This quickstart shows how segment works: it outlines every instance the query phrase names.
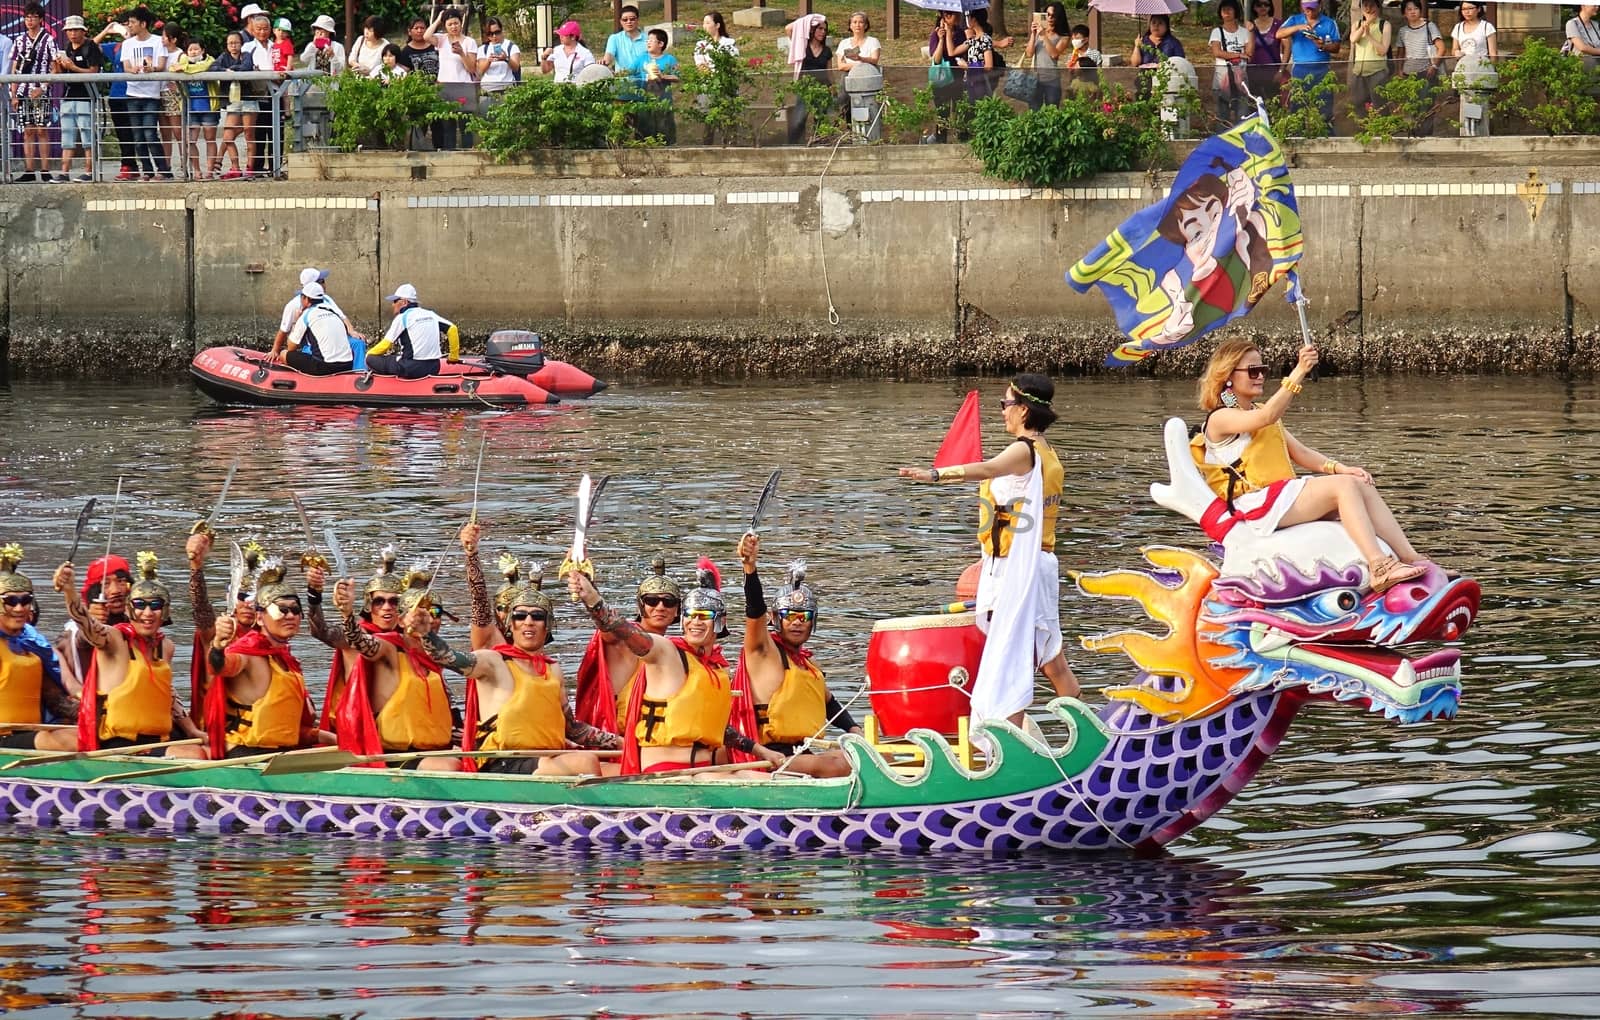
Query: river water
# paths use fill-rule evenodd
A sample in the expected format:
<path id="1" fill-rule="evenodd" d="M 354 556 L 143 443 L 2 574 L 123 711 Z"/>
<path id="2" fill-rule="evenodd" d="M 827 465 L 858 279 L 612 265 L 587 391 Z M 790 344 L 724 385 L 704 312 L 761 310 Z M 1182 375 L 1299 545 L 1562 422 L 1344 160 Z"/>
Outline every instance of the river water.
<path id="1" fill-rule="evenodd" d="M 1322 451 L 1373 470 L 1421 549 L 1484 583 L 1483 614 L 1464 644 L 1465 698 L 1458 720 L 1405 728 L 1332 707 L 1305 711 L 1274 758 L 1234 803 L 1156 860 L 1042 854 L 1001 861 L 972 858 L 582 854 L 511 845 L 0 830 L 0 1009 L 17 1016 L 996 1016 L 1600 1015 L 1600 848 L 1595 845 L 1596 738 L 1588 686 L 1600 661 L 1599 387 L 1588 381 L 1469 379 L 1323 379 L 1298 398 L 1290 424 Z M 88 495 L 103 500 L 85 545 L 100 553 L 117 474 L 126 476 L 113 544 L 122 554 L 153 547 L 179 580 L 183 534 L 210 506 L 234 456 L 244 456 L 216 530 L 297 557 L 305 544 L 286 490 L 301 492 L 317 528 L 334 525 L 353 559 L 395 540 L 406 558 L 445 556 L 437 591 L 461 605 L 460 562 L 447 540 L 470 510 L 474 462 L 487 435 L 479 508 L 493 526 L 485 546 L 558 562 L 571 529 L 571 492 L 581 470 L 612 475 L 590 542 L 604 591 L 623 602 L 654 552 L 665 552 L 680 578 L 700 551 L 733 568 L 732 548 L 769 471 L 784 468 L 782 502 L 764 528 L 768 563 L 805 555 L 825 605 L 816 647 L 843 698 L 855 693 L 870 622 L 949 602 L 952 580 L 973 554 L 971 504 L 958 489 L 904 486 L 892 469 L 929 460 L 967 383 L 619 387 L 586 405 L 537 412 L 418 415 L 345 411 L 219 411 L 185 388 L 20 384 L 0 393 L 0 541 L 21 541 L 40 587 L 70 546 L 72 521 Z M 1199 544 L 1198 529 L 1149 503 L 1145 488 L 1164 473 L 1157 429 L 1167 414 L 1191 414 L 1189 386 L 1141 379 L 1063 382 L 1054 438 L 1070 475 L 1058 549 L 1065 569 L 1133 567 L 1144 543 Z M 1072 595 L 1062 601 L 1069 638 L 1142 622 L 1132 605 Z M 1125 659 L 1068 651 L 1088 691 L 1133 674 Z M 557 646 L 570 674 L 587 632 L 569 615 Z M 307 638 L 302 657 L 317 675 L 328 660 Z M 989 417 L 1001 384 L 984 383 Z M 47 601 L 47 630 L 64 615 Z"/>

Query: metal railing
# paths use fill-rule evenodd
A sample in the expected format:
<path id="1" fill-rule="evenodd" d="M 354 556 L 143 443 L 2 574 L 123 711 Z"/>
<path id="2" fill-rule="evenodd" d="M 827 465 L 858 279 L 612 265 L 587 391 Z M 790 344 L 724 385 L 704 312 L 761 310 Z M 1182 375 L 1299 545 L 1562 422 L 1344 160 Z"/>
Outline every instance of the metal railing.
<path id="1" fill-rule="evenodd" d="M 116 83 L 177 84 L 182 103 L 170 160 L 162 151 L 162 162 L 167 162 L 166 179 L 190 180 L 190 130 L 195 112 L 186 86 L 198 83 L 214 85 L 225 92 L 230 85 L 266 84 L 266 94 L 251 97 L 252 101 L 270 106 L 263 131 L 259 120 L 255 126 L 266 146 L 263 177 L 281 177 L 289 143 L 284 130 L 293 122 L 294 102 L 326 74 L 311 69 L 284 72 L 122 73 L 60 73 L 41 75 L 0 75 L 0 83 L 8 97 L 14 89 L 46 88 L 50 112 L 45 161 L 46 180 L 63 155 L 61 103 L 75 100 L 64 96 L 61 85 L 85 86 L 90 96 L 89 154 L 92 180 L 105 180 L 103 161 L 104 136 L 109 127 L 119 138 L 119 152 L 128 135 L 115 131 L 119 114 L 125 118 L 131 111 L 111 106 L 108 87 Z M 0 131 L 9 143 L 0 148 L 0 180 L 11 182 L 18 162 L 17 138 L 25 129 L 23 114 L 8 101 L 0 103 Z M 219 123 L 201 169 L 221 158 L 227 101 L 218 102 Z M 158 123 L 156 146 L 165 149 L 164 129 Z M 254 137 L 243 148 L 242 155 L 252 152 Z M 156 117 L 164 116 L 158 104 Z M 285 99 L 290 100 L 286 117 Z M 126 167 L 127 153 L 121 153 Z"/>

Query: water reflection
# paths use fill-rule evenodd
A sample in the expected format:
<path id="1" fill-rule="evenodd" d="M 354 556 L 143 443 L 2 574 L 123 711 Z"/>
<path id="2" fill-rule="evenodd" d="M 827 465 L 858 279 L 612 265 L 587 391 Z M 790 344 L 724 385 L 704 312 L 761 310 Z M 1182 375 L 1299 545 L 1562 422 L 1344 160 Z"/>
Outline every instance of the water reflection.
<path id="1" fill-rule="evenodd" d="M 569 855 L 523 846 L 300 839 L 213 839 L 0 830 L 0 1009 L 24 1016 L 190 1015 L 381 1016 L 772 1014 L 820 1016 L 1461 1014 L 1596 1015 L 1600 1001 L 1596 760 L 1589 690 L 1599 648 L 1600 516 L 1591 492 L 1600 471 L 1600 394 L 1592 381 L 1322 379 L 1297 402 L 1293 426 L 1318 446 L 1375 471 L 1422 548 L 1484 583 L 1484 610 L 1464 650 L 1465 699 L 1457 721 L 1404 729 L 1331 705 L 1305 712 L 1251 788 L 1163 857 L 897 858 Z M 468 508 L 480 436 L 489 435 L 479 512 L 495 524 L 487 545 L 556 561 L 567 541 L 572 484 L 581 469 L 614 475 L 590 541 L 608 595 L 624 595 L 658 549 L 683 573 L 701 550 L 726 562 L 768 471 L 785 468 L 783 498 L 764 538 L 774 560 L 805 554 L 824 599 L 818 652 L 845 697 L 854 692 L 871 621 L 940 604 L 971 553 L 969 510 L 952 490 L 908 489 L 889 478 L 897 464 L 926 460 L 967 384 L 846 383 L 617 389 L 590 405 L 518 413 L 218 412 L 186 390 L 27 385 L 0 392 L 0 539 L 22 541 L 37 572 L 66 552 L 81 501 L 130 479 L 116 525 L 122 551 L 150 545 L 175 564 L 187 526 L 208 510 L 230 462 L 246 452 L 218 530 L 296 556 L 304 542 L 285 488 L 303 493 L 316 526 L 334 525 L 353 561 L 393 539 L 410 555 L 436 556 Z M 1097 571 L 1133 565 L 1141 544 L 1195 544 L 1193 527 L 1151 505 L 1142 493 L 1163 471 L 1156 430 L 1163 415 L 1188 412 L 1188 385 L 1121 379 L 1063 382 L 1058 440 L 1072 481 L 1058 546 L 1065 567 Z M 1125 604 L 1065 597 L 1064 631 L 1082 635 L 1135 623 Z M 1130 674 L 1120 657 L 1073 655 L 1090 689 Z M 583 636 L 569 619 L 556 650 L 573 667 Z M 462 602 L 458 561 L 447 561 L 436 590 Z M 306 644 L 307 672 L 326 670 L 327 657 Z"/>

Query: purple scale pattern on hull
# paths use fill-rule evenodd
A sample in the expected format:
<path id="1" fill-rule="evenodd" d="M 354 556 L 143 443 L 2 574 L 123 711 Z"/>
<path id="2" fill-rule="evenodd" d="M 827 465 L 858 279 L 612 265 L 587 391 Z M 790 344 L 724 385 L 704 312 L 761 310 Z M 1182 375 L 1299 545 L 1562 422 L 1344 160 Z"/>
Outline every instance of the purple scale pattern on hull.
<path id="1" fill-rule="evenodd" d="M 651 809 L 523 808 L 507 805 L 337 799 L 220 790 L 30 782 L 0 774 L 0 821 L 41 826 L 152 828 L 174 831 L 299 832 L 419 837 L 438 836 L 527 840 L 548 845 L 625 845 L 695 849 L 784 847 L 802 849 L 1009 850 L 1039 847 L 1090 849 L 1161 844 L 1192 827 L 1222 805 L 1264 761 L 1296 707 L 1275 694 L 1237 701 L 1220 715 L 1169 726 L 1129 704 L 1110 705 L 1100 714 L 1115 736 L 1084 775 L 1012 796 L 935 806 L 829 812 Z"/>

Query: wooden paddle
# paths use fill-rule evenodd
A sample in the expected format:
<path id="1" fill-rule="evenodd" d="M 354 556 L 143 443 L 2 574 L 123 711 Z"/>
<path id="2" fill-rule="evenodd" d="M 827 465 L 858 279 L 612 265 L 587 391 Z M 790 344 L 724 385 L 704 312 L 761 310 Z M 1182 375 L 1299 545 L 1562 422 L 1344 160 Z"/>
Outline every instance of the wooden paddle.
<path id="1" fill-rule="evenodd" d="M 319 748 L 309 752 L 300 752 L 291 757 L 280 755 L 263 769 L 263 775 L 282 775 L 335 770 L 354 765 L 407 761 L 428 758 L 461 757 L 516 759 L 552 757 L 576 752 L 572 749 L 548 749 L 486 750 L 464 751 L 453 749 L 391 753 L 376 755 L 360 755 L 337 748 Z M 619 758 L 621 751 L 589 751 L 600 758 Z"/>
<path id="2" fill-rule="evenodd" d="M 0 771 L 76 761 L 142 755 L 149 751 L 172 747 L 198 745 L 205 742 L 204 736 L 124 747 L 108 748 L 86 751 L 56 753 L 23 758 L 0 766 Z"/>
<path id="3" fill-rule="evenodd" d="M 57 724 L 10 722 L 0 722 L 0 733 L 11 731 L 37 732 L 72 729 L 77 729 L 76 724 Z"/>
<path id="4" fill-rule="evenodd" d="M 149 769 L 98 776 L 88 781 L 92 784 L 115 782 L 152 776 L 198 771 L 228 766 L 256 764 L 291 754 L 305 753 L 297 751 L 281 751 L 248 756 L 210 760 L 190 760 Z M 321 750 L 314 747 L 311 751 Z"/>
<path id="5" fill-rule="evenodd" d="M 773 769 L 772 763 L 764 762 L 742 763 L 734 762 L 661 772 L 610 776 L 590 777 L 579 780 L 574 786 L 582 786 L 655 780 L 689 776 L 750 770 L 760 771 Z"/>

